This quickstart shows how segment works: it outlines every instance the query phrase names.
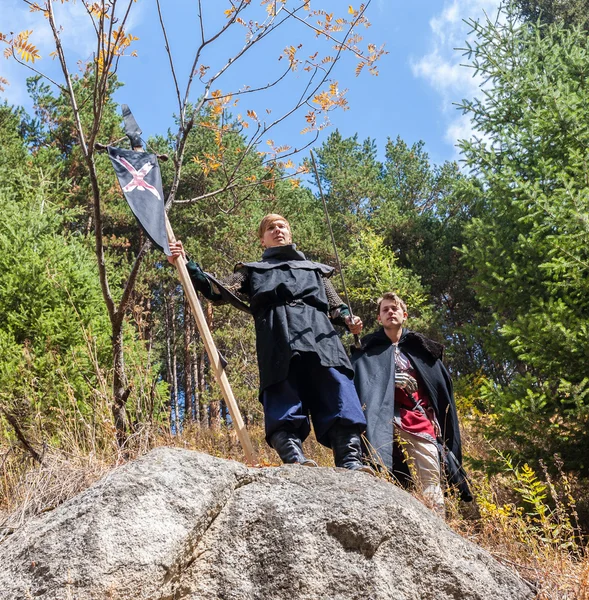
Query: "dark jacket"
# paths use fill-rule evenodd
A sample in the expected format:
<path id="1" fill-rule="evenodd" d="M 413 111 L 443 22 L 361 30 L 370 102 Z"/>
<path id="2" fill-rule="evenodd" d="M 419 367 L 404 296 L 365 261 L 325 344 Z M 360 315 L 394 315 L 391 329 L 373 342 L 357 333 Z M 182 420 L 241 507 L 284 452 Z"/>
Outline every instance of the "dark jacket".
<path id="1" fill-rule="evenodd" d="M 251 311 L 255 320 L 257 356 L 260 376 L 260 393 L 270 385 L 283 381 L 287 377 L 291 358 L 298 353 L 307 352 L 315 353 L 323 366 L 337 368 L 352 377 L 353 373 L 350 361 L 329 317 L 331 306 L 327 296 L 324 280 L 333 274 L 334 269 L 326 265 L 310 261 L 292 245 L 266 248 L 261 261 L 236 265 L 236 272 L 246 273 L 240 280 L 239 288 L 233 291 L 248 297 Z M 189 269 L 196 288 L 210 297 L 193 272 Z"/>
<path id="2" fill-rule="evenodd" d="M 365 336 L 362 340 L 361 348 L 353 351 L 352 360 L 355 371 L 355 383 L 367 420 L 366 436 L 370 445 L 370 450 L 378 463 L 393 471 L 393 443 L 394 393 L 394 376 L 395 366 L 393 345 L 382 328 L 375 333 Z M 462 452 L 460 434 L 451 378 L 441 360 L 443 353 L 443 346 L 418 333 L 404 329 L 399 342 L 399 349 L 408 357 L 427 392 L 432 406 L 441 429 L 441 436 L 447 449 L 451 451 L 460 467 L 462 462 Z M 461 491 L 464 498 L 471 495 L 465 492 Z"/>

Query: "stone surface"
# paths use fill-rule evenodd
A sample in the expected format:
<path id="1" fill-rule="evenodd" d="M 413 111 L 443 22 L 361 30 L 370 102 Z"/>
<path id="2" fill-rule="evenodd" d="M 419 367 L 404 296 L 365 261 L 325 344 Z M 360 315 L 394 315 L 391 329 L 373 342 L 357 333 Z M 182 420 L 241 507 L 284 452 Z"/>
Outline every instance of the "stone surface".
<path id="1" fill-rule="evenodd" d="M 534 597 L 527 585 L 483 550 L 452 532 L 441 520 L 404 491 L 369 475 L 336 469 L 289 466 L 251 470 L 242 464 L 184 450 L 160 448 L 112 473 L 80 495 L 23 526 L 0 544 L 0 600 L 46 599 L 113 600 L 321 599 L 466 600 L 522 600 Z"/>

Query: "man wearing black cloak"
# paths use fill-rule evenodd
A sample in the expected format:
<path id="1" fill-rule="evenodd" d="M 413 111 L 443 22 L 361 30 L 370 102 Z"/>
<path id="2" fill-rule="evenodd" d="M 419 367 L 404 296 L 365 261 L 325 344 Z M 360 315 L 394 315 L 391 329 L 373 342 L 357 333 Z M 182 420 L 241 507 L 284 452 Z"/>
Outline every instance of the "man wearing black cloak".
<path id="1" fill-rule="evenodd" d="M 363 338 L 361 347 L 353 352 L 352 360 L 355 371 L 355 382 L 367 419 L 367 455 L 376 466 L 385 468 L 392 474 L 401 479 L 410 471 L 426 502 L 439 514 L 444 514 L 444 497 L 441 485 L 440 452 L 443 456 L 449 483 L 457 486 L 463 499 L 471 500 L 466 476 L 462 468 L 462 455 L 460 435 L 451 379 L 442 361 L 443 349 L 442 345 L 403 327 L 408 315 L 405 303 L 395 293 L 386 293 L 378 302 L 378 320 L 382 327 L 378 331 Z M 405 463 L 400 446 L 409 460 Z"/>
<path id="2" fill-rule="evenodd" d="M 362 461 L 361 436 L 366 423 L 353 382 L 353 367 L 331 322 L 346 325 L 352 333 L 360 333 L 363 322 L 357 317 L 352 317 L 329 280 L 335 270 L 331 267 L 307 260 L 292 242 L 290 225 L 281 215 L 269 214 L 261 222 L 257 233 L 264 249 L 261 261 L 237 264 L 232 275 L 219 281 L 204 273 L 198 264 L 188 261 L 187 267 L 195 288 L 211 301 L 218 303 L 227 302 L 239 306 L 239 299 L 231 300 L 233 293 L 246 298 L 255 321 L 257 357 L 260 377 L 260 400 L 264 408 L 266 440 L 278 453 L 284 463 L 314 465 L 302 452 L 302 443 L 310 433 L 310 418 L 318 441 L 333 450 L 336 466 L 354 470 L 367 470 Z M 181 242 L 170 244 L 173 260 L 179 256 L 185 256 Z"/>

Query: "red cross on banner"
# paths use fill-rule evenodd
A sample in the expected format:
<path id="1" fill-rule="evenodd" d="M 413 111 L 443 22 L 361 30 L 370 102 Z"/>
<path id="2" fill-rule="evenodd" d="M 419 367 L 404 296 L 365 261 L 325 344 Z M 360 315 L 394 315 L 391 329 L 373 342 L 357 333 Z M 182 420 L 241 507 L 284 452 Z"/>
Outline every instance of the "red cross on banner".
<path id="1" fill-rule="evenodd" d="M 150 239 L 168 255 L 170 254 L 166 230 L 161 175 L 156 155 L 122 149 L 108 146 L 108 153 L 127 202 L 141 226 Z"/>

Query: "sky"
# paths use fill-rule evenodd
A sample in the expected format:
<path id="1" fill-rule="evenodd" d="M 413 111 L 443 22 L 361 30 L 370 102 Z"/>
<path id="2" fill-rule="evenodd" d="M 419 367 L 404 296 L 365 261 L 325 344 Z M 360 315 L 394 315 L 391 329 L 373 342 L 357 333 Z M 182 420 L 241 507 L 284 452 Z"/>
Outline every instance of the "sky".
<path id="1" fill-rule="evenodd" d="M 465 20 L 495 18 L 500 0 L 373 0 L 366 15 L 372 24 L 363 34 L 367 42 L 385 46 L 387 53 L 378 63 L 379 74 L 376 78 L 363 71 L 357 78 L 354 73 L 357 62 L 350 55 L 338 63 L 331 76 L 340 90 L 347 89 L 348 111 L 336 110 L 330 117 L 331 125 L 320 133 L 317 145 L 337 128 L 346 137 L 357 134 L 360 140 L 373 138 L 382 157 L 387 139 L 399 136 L 408 144 L 423 141 L 433 163 L 459 159 L 456 141 L 471 136 L 470 123 L 455 106 L 458 101 L 480 95 L 479 85 L 470 68 L 461 65 L 466 59 L 457 48 L 463 47 L 470 29 Z M 117 74 L 125 85 L 116 92 L 115 100 L 130 106 L 146 138 L 174 128 L 174 113 L 178 113 L 178 103 L 154 0 L 137 0 L 132 7 L 128 31 L 139 38 L 133 45 L 138 57 L 122 57 Z M 303 44 L 299 54 L 308 56 L 318 42 L 309 29 L 296 22 L 291 26 L 278 30 L 232 65 L 220 79 L 218 87 L 224 92 L 234 92 L 248 85 L 252 88 L 266 86 L 286 65 L 277 58 L 286 46 Z M 197 0 L 160 0 L 178 80 L 183 88 L 187 80 L 200 32 L 197 15 Z M 32 30 L 30 41 L 39 48 L 41 56 L 33 65 L 37 69 L 62 83 L 57 61 L 48 56 L 53 49 L 50 31 L 40 12 L 32 13 L 23 0 L 0 0 L 0 33 Z M 62 26 L 62 40 L 72 73 L 93 55 L 94 32 L 80 0 L 54 4 L 57 20 Z M 285 78 L 279 85 L 261 93 L 243 95 L 233 113 L 244 113 L 250 109 L 270 120 L 286 111 L 305 83 L 305 73 L 300 69 Z M 0 76 L 11 82 L 0 95 L 0 99 L 30 109 L 25 80 L 33 72 L 0 56 Z M 202 59 L 212 72 L 243 44 L 243 30 L 236 27 L 208 47 Z M 275 145 L 302 146 L 309 141 L 309 134 L 301 135 L 306 110 L 301 110 L 276 127 L 270 135 Z M 229 0 L 202 0 L 205 32 L 209 36 L 225 21 L 223 10 L 230 6 Z M 346 17 L 350 0 L 312 0 L 311 6 Z M 203 87 L 197 79 L 190 99 L 196 100 Z M 252 10 L 260 11 L 259 1 L 252 1 Z M 359 6 L 357 0 L 351 0 L 354 9 Z"/>

